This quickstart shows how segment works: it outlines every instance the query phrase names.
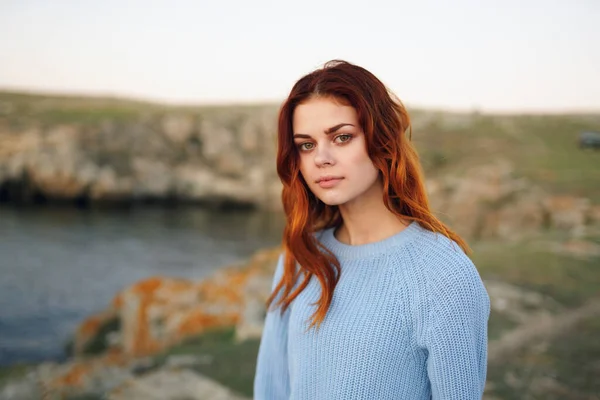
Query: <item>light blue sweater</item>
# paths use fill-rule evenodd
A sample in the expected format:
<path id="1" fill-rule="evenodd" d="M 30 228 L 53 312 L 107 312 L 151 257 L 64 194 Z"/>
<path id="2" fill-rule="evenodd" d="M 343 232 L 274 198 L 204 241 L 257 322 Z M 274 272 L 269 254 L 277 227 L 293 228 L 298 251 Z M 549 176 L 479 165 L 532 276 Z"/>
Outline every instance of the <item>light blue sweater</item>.
<path id="1" fill-rule="evenodd" d="M 335 400 L 363 399 L 367 400 L 404 399 L 466 400 L 481 399 L 486 379 L 487 355 L 487 327 L 490 308 L 489 296 L 474 265 L 456 243 L 439 234 L 432 233 L 414 222 L 400 233 L 378 242 L 355 246 L 340 243 L 333 234 L 333 228 L 318 233 L 317 238 L 339 258 L 342 270 L 339 282 L 335 289 L 331 306 L 319 330 L 306 331 L 321 291 L 317 278 L 313 278 L 282 316 L 279 308 L 267 313 L 257 361 L 257 368 L 254 383 L 254 399 Z M 283 256 L 281 256 L 273 279 L 273 289 L 281 277 Z"/>

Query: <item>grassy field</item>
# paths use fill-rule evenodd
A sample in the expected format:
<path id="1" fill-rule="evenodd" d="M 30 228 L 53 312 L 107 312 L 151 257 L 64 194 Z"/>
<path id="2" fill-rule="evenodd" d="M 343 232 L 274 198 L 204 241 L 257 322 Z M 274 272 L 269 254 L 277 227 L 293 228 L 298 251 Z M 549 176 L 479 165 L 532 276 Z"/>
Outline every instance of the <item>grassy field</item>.
<path id="1" fill-rule="evenodd" d="M 459 174 L 466 169 L 500 159 L 509 161 L 514 167 L 516 176 L 527 178 L 551 193 L 568 194 L 591 198 L 596 204 L 600 202 L 600 151 L 582 150 L 578 148 L 577 137 L 582 130 L 593 130 L 600 131 L 600 115 L 582 115 L 510 116 L 466 114 L 461 115 L 427 114 L 423 112 L 416 112 L 414 120 L 413 140 L 421 155 L 424 167 L 428 175 Z"/>
<path id="2" fill-rule="evenodd" d="M 12 128 L 20 128 L 35 124 L 45 127 L 65 123 L 72 124 L 97 125 L 105 121 L 118 122 L 132 122 L 143 119 L 149 116 L 158 117 L 171 113 L 195 116 L 209 115 L 224 120 L 225 123 L 233 122 L 231 116 L 243 113 L 251 113 L 257 109 L 277 107 L 271 104 L 229 105 L 178 106 L 117 98 L 103 97 L 89 97 L 54 95 L 43 95 L 0 91 L 0 121 L 4 118 Z"/>
<path id="3" fill-rule="evenodd" d="M 514 400 L 529 399 L 560 400 L 566 399 L 573 400 L 590 400 L 600 398 L 600 362 L 600 320 L 597 316 L 585 319 L 567 332 L 549 341 L 542 341 L 526 348 L 508 358 L 501 363 L 494 363 L 489 366 L 488 373 L 488 391 L 496 399 Z"/>
<path id="4" fill-rule="evenodd" d="M 146 112 L 156 112 L 167 107 L 144 102 L 140 102 L 113 98 L 89 98 L 76 96 L 44 95 L 0 91 L 0 118 L 4 117 L 13 126 L 27 125 L 33 122 L 46 126 L 63 123 L 75 123 L 92 124 L 107 120 L 119 121 L 135 119 Z"/>
<path id="5" fill-rule="evenodd" d="M 544 249 L 535 243 L 484 243 L 480 246 L 475 246 L 472 258 L 484 278 L 504 281 L 550 297 L 566 307 L 578 307 L 591 297 L 599 294 L 600 282 L 600 259 L 596 258 L 578 259 L 565 255 L 557 254 L 548 249 Z"/>

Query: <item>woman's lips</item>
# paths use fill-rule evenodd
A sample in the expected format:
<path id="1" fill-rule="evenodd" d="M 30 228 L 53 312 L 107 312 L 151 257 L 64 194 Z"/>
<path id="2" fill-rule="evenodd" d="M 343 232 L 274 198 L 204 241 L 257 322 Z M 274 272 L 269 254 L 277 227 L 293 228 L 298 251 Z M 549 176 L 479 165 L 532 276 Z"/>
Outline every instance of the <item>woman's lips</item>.
<path id="1" fill-rule="evenodd" d="M 318 183 L 321 188 L 331 188 L 337 185 L 343 178 L 332 178 L 328 179 L 324 179 L 319 181 Z"/>

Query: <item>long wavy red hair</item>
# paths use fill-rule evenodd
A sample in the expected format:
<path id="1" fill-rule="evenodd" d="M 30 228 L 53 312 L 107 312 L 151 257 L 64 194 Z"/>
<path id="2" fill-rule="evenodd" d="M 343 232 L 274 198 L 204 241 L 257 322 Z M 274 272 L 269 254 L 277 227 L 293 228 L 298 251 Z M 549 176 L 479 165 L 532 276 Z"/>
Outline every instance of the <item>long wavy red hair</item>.
<path id="1" fill-rule="evenodd" d="M 332 301 L 333 293 L 341 272 L 339 261 L 332 253 L 318 242 L 313 234 L 319 230 L 341 225 L 342 220 L 338 208 L 326 205 L 315 197 L 301 175 L 299 154 L 293 140 L 292 118 L 295 108 L 300 104 L 314 97 L 329 97 L 354 107 L 357 112 L 360 124 L 365 136 L 368 155 L 380 173 L 383 184 L 383 202 L 390 211 L 404 220 L 417 221 L 426 229 L 440 233 L 455 241 L 466 253 L 470 251 L 465 241 L 431 213 L 418 154 L 410 141 L 412 137 L 409 115 L 400 100 L 375 76 L 364 68 L 342 60 L 333 60 L 298 80 L 280 109 L 278 123 L 277 172 L 283 184 L 282 199 L 286 220 L 283 236 L 283 245 L 285 254 L 283 275 L 267 302 L 268 307 L 283 288 L 283 294 L 276 303 L 284 312 L 314 276 L 319 281 L 322 291 L 310 327 L 321 324 Z M 294 290 L 299 278 L 303 280 Z"/>

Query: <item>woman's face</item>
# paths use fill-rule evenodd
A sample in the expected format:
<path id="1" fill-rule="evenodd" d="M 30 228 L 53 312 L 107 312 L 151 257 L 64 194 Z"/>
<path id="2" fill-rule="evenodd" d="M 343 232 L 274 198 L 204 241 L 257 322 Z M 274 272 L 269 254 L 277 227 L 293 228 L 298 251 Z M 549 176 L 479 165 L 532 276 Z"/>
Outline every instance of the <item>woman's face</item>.
<path id="1" fill-rule="evenodd" d="M 358 199 L 374 188 L 378 178 L 378 172 L 367 154 L 365 137 L 359 124 L 358 116 L 354 108 L 330 98 L 317 97 L 300 104 L 295 109 L 293 116 L 293 127 L 294 141 L 300 157 L 300 171 L 309 188 L 316 197 L 328 205 L 343 205 Z"/>

